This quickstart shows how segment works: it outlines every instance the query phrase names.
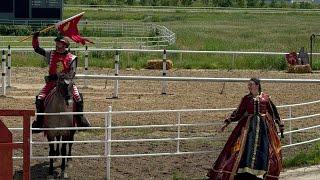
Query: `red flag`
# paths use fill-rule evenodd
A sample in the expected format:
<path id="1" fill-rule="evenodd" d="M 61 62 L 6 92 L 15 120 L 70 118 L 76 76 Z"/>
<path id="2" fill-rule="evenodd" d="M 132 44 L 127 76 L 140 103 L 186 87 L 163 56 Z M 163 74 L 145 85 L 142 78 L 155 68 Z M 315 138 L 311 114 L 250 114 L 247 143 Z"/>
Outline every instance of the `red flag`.
<path id="1" fill-rule="evenodd" d="M 81 35 L 79 33 L 77 25 L 81 18 L 85 12 L 83 12 L 81 13 L 76 15 L 65 20 L 59 22 L 55 24 L 57 30 L 63 35 L 68 37 L 77 43 L 82 43 L 80 44 L 85 45 L 87 41 L 88 42 L 93 44 L 93 42 L 88 39 L 81 37 Z"/>

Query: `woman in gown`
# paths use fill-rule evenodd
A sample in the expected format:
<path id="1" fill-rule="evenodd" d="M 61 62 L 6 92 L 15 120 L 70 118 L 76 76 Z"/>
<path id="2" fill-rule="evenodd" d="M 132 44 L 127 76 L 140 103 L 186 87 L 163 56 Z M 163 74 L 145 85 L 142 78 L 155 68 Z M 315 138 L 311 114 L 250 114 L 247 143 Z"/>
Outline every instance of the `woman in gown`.
<path id="1" fill-rule="evenodd" d="M 225 145 L 222 151 L 213 165 L 212 169 L 210 169 L 207 175 L 211 180 L 225 180 L 242 179 L 247 180 L 264 178 L 262 179 L 273 180 L 279 179 L 279 175 L 282 167 L 281 143 L 277 133 L 276 123 L 278 124 L 281 134 L 283 137 L 284 125 L 280 118 L 276 107 L 271 100 L 268 94 L 261 92 L 261 87 L 260 80 L 256 78 L 251 78 L 248 84 L 249 93 L 243 97 L 239 106 L 225 121 L 225 125 L 221 128 L 221 132 L 232 122 L 238 121 L 238 123 L 232 132 Z"/>

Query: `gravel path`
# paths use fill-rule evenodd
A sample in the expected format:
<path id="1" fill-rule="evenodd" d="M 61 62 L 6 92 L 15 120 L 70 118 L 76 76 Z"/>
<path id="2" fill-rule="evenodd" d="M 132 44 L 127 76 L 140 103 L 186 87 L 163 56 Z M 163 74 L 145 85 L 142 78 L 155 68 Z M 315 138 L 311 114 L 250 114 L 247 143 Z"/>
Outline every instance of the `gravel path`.
<path id="1" fill-rule="evenodd" d="M 294 169 L 285 170 L 282 174 L 281 172 L 281 179 L 286 180 L 319 180 L 320 178 L 320 164 L 318 165 Z"/>

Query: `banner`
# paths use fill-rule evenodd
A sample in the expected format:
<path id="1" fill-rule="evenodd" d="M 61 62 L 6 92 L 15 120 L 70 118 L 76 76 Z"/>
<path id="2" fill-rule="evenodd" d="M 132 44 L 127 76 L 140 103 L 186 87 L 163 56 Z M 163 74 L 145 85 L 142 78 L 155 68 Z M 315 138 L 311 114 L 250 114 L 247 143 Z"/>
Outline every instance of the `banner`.
<path id="1" fill-rule="evenodd" d="M 85 45 L 87 41 L 88 42 L 93 44 L 93 42 L 88 39 L 81 37 L 80 33 L 79 33 L 77 25 L 80 20 L 85 12 L 83 12 L 76 15 L 65 20 L 59 22 L 55 24 L 56 29 L 64 36 L 66 36 L 72 40 L 77 43 L 82 43 L 80 44 Z"/>

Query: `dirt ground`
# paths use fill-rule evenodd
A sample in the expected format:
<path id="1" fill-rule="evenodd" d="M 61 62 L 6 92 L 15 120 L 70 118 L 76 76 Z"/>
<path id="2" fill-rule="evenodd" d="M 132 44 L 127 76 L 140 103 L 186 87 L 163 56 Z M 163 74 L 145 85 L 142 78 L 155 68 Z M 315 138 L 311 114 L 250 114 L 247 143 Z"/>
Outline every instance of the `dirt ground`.
<path id="1" fill-rule="evenodd" d="M 287 170 L 281 174 L 281 179 L 286 180 L 315 180 L 319 179 L 320 175 L 320 166 L 318 165 L 313 166 L 300 168 L 298 168 Z"/>
<path id="2" fill-rule="evenodd" d="M 205 109 L 237 107 L 241 99 L 247 92 L 247 83 L 228 83 L 224 84 L 220 82 L 168 82 L 168 95 L 161 95 L 162 85 L 161 81 L 119 81 L 119 99 L 112 98 L 114 81 L 93 80 L 88 83 L 89 87 L 84 89 L 83 80 L 76 80 L 77 85 L 84 96 L 85 112 L 106 112 L 111 105 L 114 111 L 121 111 L 185 109 Z M 119 157 L 111 158 L 111 179 L 204 179 L 207 171 L 211 166 L 221 149 L 225 141 L 214 142 L 205 140 L 192 141 L 182 141 L 180 151 L 203 151 L 216 150 L 216 153 L 169 156 Z M 7 97 L 0 97 L 0 109 L 34 109 L 35 96 L 44 83 L 43 77 L 46 73 L 47 68 L 14 68 L 12 74 L 12 86 L 7 92 Z M 262 83 L 263 90 L 269 94 L 276 105 L 292 104 L 320 100 L 319 84 L 312 84 L 266 83 Z M 234 70 L 230 71 L 214 70 L 170 70 L 167 76 L 196 77 L 239 77 L 248 78 L 252 77 L 269 78 L 301 78 L 320 79 L 320 73 L 316 72 L 311 74 L 290 74 L 278 71 L 244 71 Z M 70 179 L 104 179 L 106 174 L 105 158 L 74 158 L 73 163 L 73 168 L 69 169 Z M 112 154 L 135 154 L 164 152 L 176 152 L 176 142 L 161 142 L 112 143 Z M 175 123 L 176 114 L 160 113 L 155 115 L 145 114 L 137 114 L 121 115 L 113 117 L 113 126 L 128 125 L 165 124 Z M 170 128 L 134 129 L 114 130 L 112 139 L 163 138 L 176 137 L 176 129 Z M 181 123 L 205 123 L 222 120 L 228 112 L 224 111 L 219 113 L 186 113 L 181 115 Z M 232 128 L 223 134 L 218 132 L 219 126 L 197 128 L 187 127 L 180 129 L 183 137 L 214 136 L 227 138 Z M 87 143 L 81 144 L 75 143 L 73 149 L 73 155 L 79 156 L 84 155 L 104 155 L 104 145 L 97 143 Z M 32 179 L 46 179 L 48 171 L 48 159 L 32 159 L 31 164 Z M 104 140 L 104 131 L 91 130 L 76 133 L 75 140 Z M 320 104 L 292 108 L 293 116 L 305 115 L 318 113 Z M 136 70 L 128 69 L 120 71 L 119 75 L 134 75 L 161 76 L 162 72 L 158 70 Z M 33 145 L 33 156 L 48 156 L 48 150 L 47 145 Z M 298 152 L 308 150 L 309 145 L 292 148 L 284 149 L 283 154 L 285 159 Z M 294 129 L 319 124 L 319 120 L 315 118 L 310 121 L 296 121 L 291 125 Z M 86 115 L 94 126 L 104 126 L 104 115 Z M 294 142 L 307 137 L 319 136 L 317 132 L 309 131 L 293 136 Z M 10 127 L 21 127 L 21 120 L 16 118 L 7 118 L 3 121 Z M 21 179 L 21 160 L 14 160 L 15 179 Z M 89 69 L 90 74 L 106 74 L 113 75 L 113 69 Z M 45 137 L 41 134 L 33 135 L 33 141 L 46 141 Z M 282 118 L 288 118 L 288 108 L 279 109 Z M 21 134 L 17 133 L 13 138 L 17 141 L 21 141 Z M 59 160 L 56 164 L 56 175 L 59 176 Z M 287 144 L 289 139 L 287 136 L 282 141 Z M 21 156 L 21 152 L 15 151 L 15 156 Z M 78 73 L 82 74 L 84 69 L 80 69 Z"/>

